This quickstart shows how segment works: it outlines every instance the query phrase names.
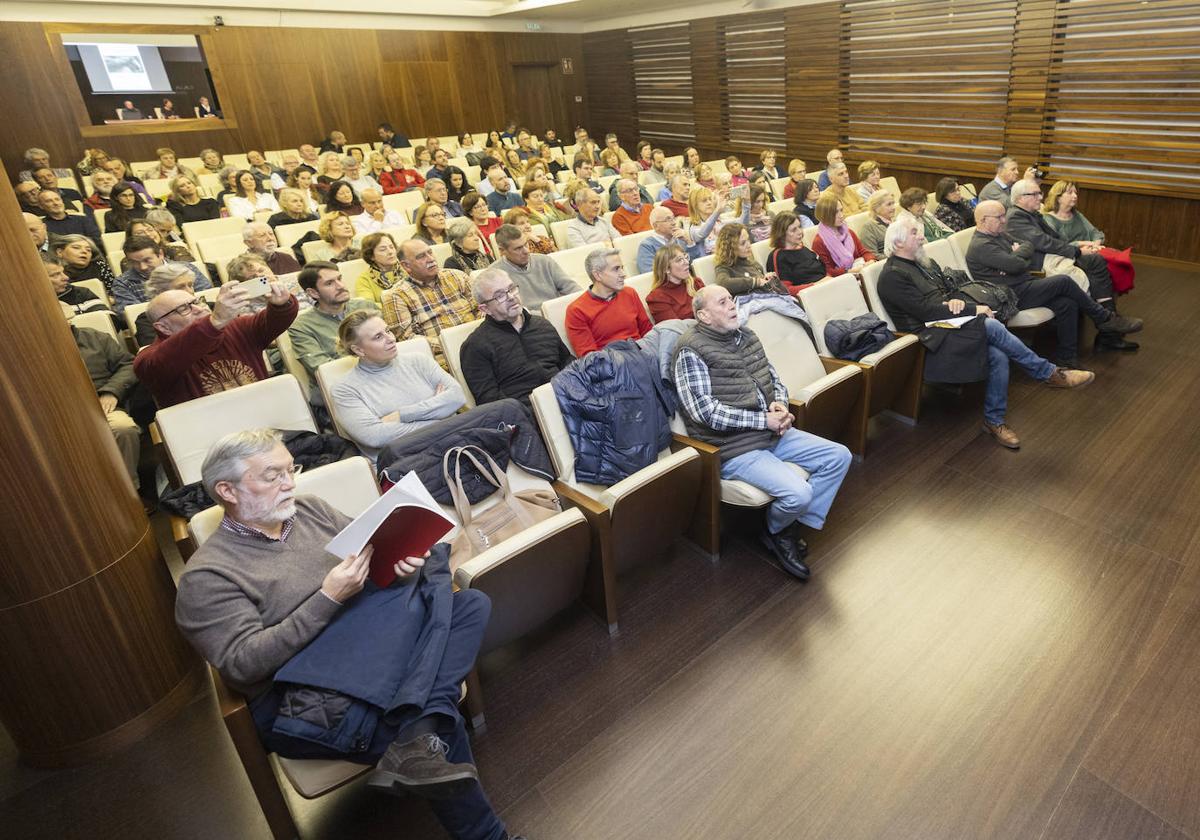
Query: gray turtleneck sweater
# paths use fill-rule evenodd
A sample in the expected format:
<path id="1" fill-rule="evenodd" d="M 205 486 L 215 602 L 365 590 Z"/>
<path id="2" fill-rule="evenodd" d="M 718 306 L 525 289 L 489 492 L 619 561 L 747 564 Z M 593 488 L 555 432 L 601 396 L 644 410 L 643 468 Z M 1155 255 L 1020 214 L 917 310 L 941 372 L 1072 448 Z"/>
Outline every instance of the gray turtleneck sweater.
<path id="1" fill-rule="evenodd" d="M 466 403 L 460 384 L 427 355 L 402 353 L 386 365 L 376 365 L 361 359 L 355 368 L 331 390 L 333 409 L 341 426 L 367 457 L 374 460 L 387 444 L 428 424 L 452 415 Z M 399 416 L 386 419 L 395 412 Z"/>

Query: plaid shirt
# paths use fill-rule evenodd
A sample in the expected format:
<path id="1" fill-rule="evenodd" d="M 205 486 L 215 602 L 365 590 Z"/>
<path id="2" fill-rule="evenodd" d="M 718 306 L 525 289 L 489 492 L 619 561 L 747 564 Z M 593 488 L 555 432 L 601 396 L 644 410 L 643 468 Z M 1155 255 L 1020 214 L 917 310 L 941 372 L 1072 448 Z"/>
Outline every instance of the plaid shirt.
<path id="1" fill-rule="evenodd" d="M 220 523 L 220 527 L 239 536 L 250 538 L 256 538 L 268 541 L 286 542 L 292 530 L 295 520 L 295 515 L 284 522 L 280 536 L 277 540 L 261 531 L 225 516 Z"/>
<path id="2" fill-rule="evenodd" d="M 448 367 L 440 344 L 440 332 L 445 328 L 478 320 L 480 315 L 473 298 L 467 275 L 457 270 L 443 269 L 432 284 L 420 284 L 406 277 L 382 294 L 382 315 L 397 340 L 405 340 L 420 334 L 428 339 L 438 362 L 444 369 Z"/>
<path id="3" fill-rule="evenodd" d="M 767 411 L 770 406 L 761 390 L 756 393 L 760 410 L 743 409 L 724 404 L 711 395 L 711 381 L 707 364 L 693 349 L 685 347 L 681 349 L 676 359 L 674 371 L 677 391 L 684 409 L 692 419 L 717 431 L 760 430 L 767 428 Z M 787 404 L 788 396 L 786 388 L 779 378 L 773 366 L 768 363 L 774 390 L 773 402 Z M 734 343 L 741 346 L 744 335 L 740 329 Z"/>

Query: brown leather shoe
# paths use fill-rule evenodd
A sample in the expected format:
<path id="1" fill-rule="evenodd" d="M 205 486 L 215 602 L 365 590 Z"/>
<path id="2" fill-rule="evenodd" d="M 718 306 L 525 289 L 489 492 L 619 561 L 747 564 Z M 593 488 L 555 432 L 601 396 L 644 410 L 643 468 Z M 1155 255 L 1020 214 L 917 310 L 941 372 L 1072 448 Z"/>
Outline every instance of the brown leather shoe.
<path id="1" fill-rule="evenodd" d="M 368 776 L 367 785 L 381 791 L 394 794 L 409 793 L 426 798 L 437 799 L 453 798 L 466 792 L 478 779 L 476 768 L 470 763 L 453 764 L 446 760 L 447 745 L 435 734 L 425 734 L 403 744 L 392 743 L 373 771 Z"/>
<path id="2" fill-rule="evenodd" d="M 1007 424 L 992 425 L 985 422 L 983 426 L 984 431 L 991 435 L 1001 446 L 1014 450 L 1019 449 L 1020 445 L 1019 437 L 1015 433 Z"/>
<path id="3" fill-rule="evenodd" d="M 1086 385 L 1094 380 L 1095 372 L 1060 367 L 1056 367 L 1054 371 L 1045 382 L 1049 387 L 1066 389 L 1080 387 Z"/>

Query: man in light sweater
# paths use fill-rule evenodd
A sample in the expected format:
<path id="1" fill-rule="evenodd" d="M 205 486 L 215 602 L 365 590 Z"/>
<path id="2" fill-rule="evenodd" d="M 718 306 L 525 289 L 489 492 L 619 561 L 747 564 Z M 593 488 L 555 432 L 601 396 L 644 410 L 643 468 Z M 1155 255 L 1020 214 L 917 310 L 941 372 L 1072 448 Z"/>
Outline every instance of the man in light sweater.
<path id="1" fill-rule="evenodd" d="M 194 555 L 178 586 L 176 620 L 185 637 L 216 668 L 229 686 L 245 695 L 259 735 L 267 749 L 285 757 L 335 759 L 377 765 L 366 783 L 387 793 L 410 793 L 430 798 L 435 814 L 450 836 L 475 840 L 513 840 L 491 807 L 479 783 L 459 707 L 459 685 L 474 663 L 491 610 L 487 597 L 474 589 L 453 593 L 443 550 L 434 550 L 433 558 L 407 557 L 393 563 L 398 582 L 383 590 L 365 586 L 374 547 L 342 559 L 323 548 L 350 520 L 319 497 L 295 495 L 297 466 L 275 430 L 257 429 L 226 435 L 211 448 L 201 469 L 204 486 L 225 510 L 221 524 Z M 362 627 L 365 616 L 391 638 L 404 640 L 410 654 L 394 659 L 346 655 L 331 663 L 347 626 Z M 387 695 L 401 704 L 389 709 L 338 690 L 351 681 L 359 692 L 382 676 L 395 681 Z M 330 684 L 319 686 L 273 679 L 282 669 L 305 663 Z M 355 722 L 347 733 L 328 722 L 338 717 Z M 371 646 L 371 640 L 358 635 L 355 647 Z"/>
<path id="2" fill-rule="evenodd" d="M 586 188 L 581 188 L 576 193 L 574 200 L 578 215 L 567 223 L 568 246 L 572 248 L 587 244 L 612 244 L 621 235 L 601 214 L 602 203 L 599 195 Z"/>
<path id="3" fill-rule="evenodd" d="M 496 230 L 495 241 L 502 257 L 492 266 L 507 273 L 520 290 L 521 299 L 527 309 L 536 314 L 540 314 L 542 305 L 546 300 L 582 291 L 581 287 L 567 275 L 566 271 L 555 261 L 546 255 L 531 253 L 528 246 L 528 238 L 517 226 L 505 224 Z"/>

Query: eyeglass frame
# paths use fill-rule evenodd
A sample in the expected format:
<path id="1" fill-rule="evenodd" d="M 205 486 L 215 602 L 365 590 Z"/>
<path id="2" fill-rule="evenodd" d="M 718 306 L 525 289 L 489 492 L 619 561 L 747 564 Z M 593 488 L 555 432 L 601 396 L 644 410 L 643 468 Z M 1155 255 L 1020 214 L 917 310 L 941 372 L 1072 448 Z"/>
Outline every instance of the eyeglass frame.
<path id="1" fill-rule="evenodd" d="M 181 316 L 194 307 L 199 307 L 208 310 L 209 306 L 208 301 L 202 297 L 196 296 L 190 300 L 171 309 L 164 313 L 154 320 L 155 323 L 173 314 Z"/>

